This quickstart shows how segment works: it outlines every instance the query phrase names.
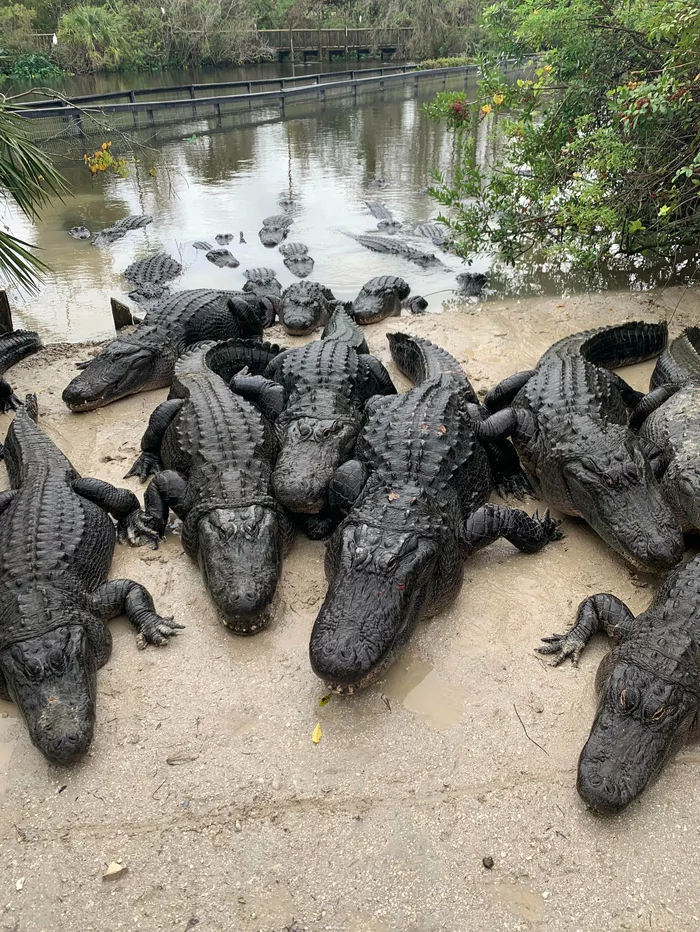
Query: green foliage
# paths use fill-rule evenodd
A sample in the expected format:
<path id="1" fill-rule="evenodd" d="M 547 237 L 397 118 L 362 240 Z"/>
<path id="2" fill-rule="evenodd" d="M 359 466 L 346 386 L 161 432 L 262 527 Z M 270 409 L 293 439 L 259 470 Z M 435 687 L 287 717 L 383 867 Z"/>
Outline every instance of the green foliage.
<path id="1" fill-rule="evenodd" d="M 418 70 L 423 70 L 462 66 L 473 64 L 473 58 L 466 56 L 449 56 L 445 57 L 432 59 L 426 59 L 420 62 L 417 67 Z"/>
<path id="2" fill-rule="evenodd" d="M 484 61 L 478 102 L 470 107 L 462 95 L 441 95 L 428 110 L 435 119 L 444 120 L 457 137 L 458 166 L 451 177 L 437 176 L 433 195 L 448 210 L 460 253 L 466 256 L 487 245 L 496 246 L 509 262 L 534 246 L 553 259 L 571 260 L 593 268 L 619 253 L 674 252 L 679 246 L 696 243 L 700 234 L 700 76 L 697 49 L 700 38 L 700 1 L 696 0 L 503 0 L 486 10 L 486 21 L 506 55 L 538 54 L 540 65 L 525 72 L 526 76 L 509 83 L 494 62 Z M 474 129 L 485 120 L 484 129 L 497 137 L 497 162 L 479 167 L 474 160 Z"/>
<path id="3" fill-rule="evenodd" d="M 20 3 L 16 3 L 5 6 L 0 6 L 0 41 L 3 47 L 6 62 L 11 61 L 13 56 L 31 49 L 33 41 L 33 26 L 34 12 Z"/>
<path id="4" fill-rule="evenodd" d="M 58 34 L 59 43 L 58 48 L 61 59 L 72 71 L 78 72 L 115 70 L 121 62 L 123 46 L 126 38 L 122 17 L 111 8 L 86 5 L 80 5 L 61 16 Z"/>
<path id="5" fill-rule="evenodd" d="M 22 119 L 13 113 L 7 104 L 0 103 L 0 196 L 9 197 L 29 217 L 35 220 L 40 209 L 45 206 L 53 195 L 62 196 L 67 189 L 63 179 L 47 156 L 30 141 Z M 34 289 L 37 275 L 45 266 L 32 252 L 28 244 L 11 235 L 6 229 L 0 226 L 0 272 L 8 279 L 30 289 Z"/>
<path id="6" fill-rule="evenodd" d="M 62 70 L 43 53 L 31 52 L 18 55 L 14 58 L 9 74 L 12 79 L 25 82 L 31 82 L 46 83 L 62 75 Z"/>

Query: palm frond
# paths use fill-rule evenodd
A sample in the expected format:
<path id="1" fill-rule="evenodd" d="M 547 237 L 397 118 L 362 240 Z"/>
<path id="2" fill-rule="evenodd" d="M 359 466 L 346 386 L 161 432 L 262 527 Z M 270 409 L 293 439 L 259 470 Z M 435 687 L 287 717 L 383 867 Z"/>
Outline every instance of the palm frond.
<path id="1" fill-rule="evenodd" d="M 3 277 L 32 293 L 37 293 L 39 284 L 43 281 L 43 273 L 49 271 L 49 267 L 31 251 L 32 245 L 0 229 L 0 285 Z"/>
<path id="2" fill-rule="evenodd" d="M 0 103 L 0 191 L 9 194 L 23 212 L 32 219 L 36 217 L 40 208 L 46 205 L 52 196 L 62 197 L 68 190 L 64 179 L 53 165 L 49 157 L 30 140 L 25 124 L 25 120 L 5 104 Z"/>

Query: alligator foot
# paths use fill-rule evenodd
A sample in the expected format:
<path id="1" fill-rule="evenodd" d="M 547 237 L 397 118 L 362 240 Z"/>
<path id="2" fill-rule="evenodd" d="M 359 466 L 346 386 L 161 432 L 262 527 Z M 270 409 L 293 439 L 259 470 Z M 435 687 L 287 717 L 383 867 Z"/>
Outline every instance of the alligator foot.
<path id="1" fill-rule="evenodd" d="M 542 638 L 544 644 L 536 649 L 538 653 L 545 655 L 554 655 L 551 664 L 556 667 L 569 657 L 572 661 L 573 665 L 577 665 L 582 652 L 588 641 L 579 634 L 576 626 L 566 634 L 555 634 Z"/>
<path id="2" fill-rule="evenodd" d="M 158 544 L 163 535 L 160 531 L 153 516 L 145 513 L 139 509 L 134 511 L 118 522 L 117 532 L 119 541 L 123 543 L 128 543 L 131 547 L 149 546 L 154 550 L 158 549 Z"/>
<path id="3" fill-rule="evenodd" d="M 563 535 L 558 529 L 560 522 L 551 518 L 548 509 L 541 518 L 536 511 L 532 517 L 520 509 L 513 509 L 503 505 L 487 504 L 471 514 L 466 522 L 464 538 L 467 553 L 471 554 L 503 536 L 524 553 L 535 553 L 552 541 L 560 539 Z"/>
<path id="4" fill-rule="evenodd" d="M 159 455 L 148 452 L 143 452 L 135 462 L 124 478 L 129 478 L 136 475 L 143 484 L 147 480 L 148 476 L 162 471 L 163 465 Z"/>
<path id="5" fill-rule="evenodd" d="M 21 400 L 13 393 L 8 397 L 0 398 L 0 413 L 8 413 L 11 411 L 17 411 L 22 404 Z"/>
<path id="6" fill-rule="evenodd" d="M 500 475 L 497 479 L 497 491 L 500 497 L 511 497 L 521 500 L 525 498 L 538 498 L 531 484 L 522 469 L 519 469 L 513 473 Z"/>
<path id="7" fill-rule="evenodd" d="M 566 634 L 554 634 L 541 640 L 545 643 L 536 649 L 538 653 L 545 655 L 554 655 L 551 664 L 556 667 L 569 657 L 576 666 L 582 652 L 593 635 L 602 628 L 614 642 L 618 643 L 628 637 L 635 624 L 635 619 L 629 608 L 617 597 L 609 593 L 600 593 L 584 600 L 579 606 L 576 623 Z"/>
<path id="8" fill-rule="evenodd" d="M 327 506 L 319 514 L 297 515 L 299 524 L 308 538 L 312 540 L 323 540 L 328 539 L 339 523 L 338 517 L 331 514 L 330 510 Z"/>
<path id="9" fill-rule="evenodd" d="M 136 641 L 138 650 L 145 649 L 146 645 L 164 646 L 170 638 L 176 635 L 178 630 L 183 629 L 185 626 L 175 622 L 172 616 L 161 616 L 154 612 L 147 612 L 138 624 L 138 632 Z"/>

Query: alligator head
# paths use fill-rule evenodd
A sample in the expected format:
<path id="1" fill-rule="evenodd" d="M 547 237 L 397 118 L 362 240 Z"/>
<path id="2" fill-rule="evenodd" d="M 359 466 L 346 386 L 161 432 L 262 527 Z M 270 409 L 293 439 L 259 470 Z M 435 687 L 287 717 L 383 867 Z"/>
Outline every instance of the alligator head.
<path id="1" fill-rule="evenodd" d="M 289 407 L 277 420 L 275 426 L 279 442 L 280 450 L 272 477 L 272 484 L 277 500 L 291 511 L 299 513 L 318 513 L 325 505 L 330 481 L 336 470 L 352 456 L 360 424 L 359 414 L 340 397 L 325 397 L 325 393 L 312 393 L 303 406 Z"/>
<path id="2" fill-rule="evenodd" d="M 4 682 L 7 695 L 17 704 L 28 727 L 32 741 L 50 762 L 63 765 L 72 763 L 84 756 L 92 740 L 95 718 L 96 678 L 97 658 L 86 627 L 80 624 L 67 624 L 43 635 L 18 642 L 0 651 L 0 683 Z"/>
<path id="3" fill-rule="evenodd" d="M 141 328 L 138 343 L 130 336 L 117 338 L 106 347 L 68 384 L 63 393 L 63 400 L 73 412 L 79 412 L 92 410 L 129 395 L 148 389 L 166 386 L 170 383 L 170 370 L 163 362 L 163 348 L 143 340 L 145 330 Z"/>
<path id="4" fill-rule="evenodd" d="M 598 682 L 604 681 L 598 709 L 590 735 L 579 759 L 577 789 L 583 800 L 594 810 L 601 813 L 619 812 L 640 794 L 684 741 L 694 726 L 700 703 L 697 695 L 680 685 L 671 683 L 625 659 L 617 662 L 605 658 L 598 675 Z M 614 659 L 615 651 L 607 656 Z"/>
<path id="5" fill-rule="evenodd" d="M 600 438 L 609 441 L 604 449 L 593 449 L 589 455 L 571 457 L 563 466 L 563 475 L 571 498 L 578 512 L 607 543 L 637 569 L 648 572 L 665 572 L 678 563 L 683 554 L 684 546 L 681 529 L 654 476 L 650 465 L 635 438 L 630 437 L 625 427 L 612 424 Z"/>
<path id="6" fill-rule="evenodd" d="M 401 309 L 401 301 L 395 288 L 385 288 L 378 290 L 367 290 L 363 288 L 353 303 L 353 315 L 357 323 L 362 325 L 375 323 L 391 316 L 399 316 Z"/>
<path id="7" fill-rule="evenodd" d="M 299 336 L 308 335 L 318 328 L 327 316 L 327 306 L 325 300 L 319 296 L 312 294 L 297 293 L 292 297 L 283 297 L 280 315 L 284 328 L 292 335 Z"/>
<path id="8" fill-rule="evenodd" d="M 310 646 L 310 658 L 313 671 L 336 693 L 350 693 L 365 686 L 388 666 L 405 644 L 425 610 L 444 559 L 461 575 L 462 565 L 454 543 L 452 549 L 436 537 L 424 533 L 407 522 L 404 527 L 378 526 L 373 522 L 345 521 L 329 541 L 326 557 L 327 574 L 332 581 L 312 631 Z"/>
<path id="9" fill-rule="evenodd" d="M 253 505 L 248 507 L 218 508 L 201 517 L 197 525 L 199 564 L 210 593 L 222 616 L 224 625 L 239 634 L 254 634 L 268 626 L 271 614 L 271 606 L 276 590 L 281 569 L 282 547 L 279 519 L 275 510 L 259 505 Z"/>

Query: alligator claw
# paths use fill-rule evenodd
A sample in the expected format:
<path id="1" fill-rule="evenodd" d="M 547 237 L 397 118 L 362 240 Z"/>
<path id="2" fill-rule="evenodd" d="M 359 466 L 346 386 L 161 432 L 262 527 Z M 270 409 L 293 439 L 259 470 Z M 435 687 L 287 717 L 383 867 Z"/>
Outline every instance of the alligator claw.
<path id="1" fill-rule="evenodd" d="M 129 478 L 136 475 L 143 484 L 146 481 L 149 475 L 162 471 L 163 465 L 159 455 L 148 452 L 143 452 L 136 460 L 131 468 L 123 478 Z"/>
<path id="2" fill-rule="evenodd" d="M 587 643 L 575 634 L 574 629 L 565 635 L 554 635 L 540 639 L 545 643 L 535 650 L 542 655 L 555 655 L 551 661 L 551 666 L 559 666 L 565 659 L 570 658 L 574 666 L 577 666 L 582 652 Z"/>
<path id="3" fill-rule="evenodd" d="M 157 550 L 159 541 L 163 536 L 158 528 L 154 526 L 154 519 L 140 510 L 135 510 L 118 522 L 118 537 L 119 541 L 134 547 L 149 545 L 153 550 Z"/>
<path id="4" fill-rule="evenodd" d="M 91 358 L 90 360 L 78 362 L 74 363 L 76 368 L 81 370 L 85 369 L 90 365 L 93 360 Z"/>
<path id="5" fill-rule="evenodd" d="M 165 646 L 171 637 L 176 636 L 177 632 L 186 626 L 175 623 L 171 615 L 167 617 L 157 615 L 156 613 L 149 613 L 145 620 L 140 623 L 137 638 L 137 647 L 141 650 L 150 644 L 158 647 Z"/>

